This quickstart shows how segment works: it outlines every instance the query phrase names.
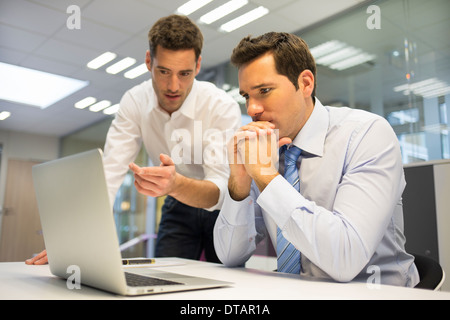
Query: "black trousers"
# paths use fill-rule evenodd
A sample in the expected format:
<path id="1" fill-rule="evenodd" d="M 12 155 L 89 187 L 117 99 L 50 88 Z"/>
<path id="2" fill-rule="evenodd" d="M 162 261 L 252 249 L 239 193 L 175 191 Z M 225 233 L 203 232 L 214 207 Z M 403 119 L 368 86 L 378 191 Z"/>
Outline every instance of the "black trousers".
<path id="1" fill-rule="evenodd" d="M 204 250 L 206 261 L 221 263 L 215 252 L 213 241 L 213 231 L 214 225 L 220 211 L 218 210 L 212 212 L 201 209 L 188 206 L 180 202 L 173 197 L 167 196 L 162 209 L 162 215 L 156 242 L 155 257 L 175 257 L 199 260 Z"/>

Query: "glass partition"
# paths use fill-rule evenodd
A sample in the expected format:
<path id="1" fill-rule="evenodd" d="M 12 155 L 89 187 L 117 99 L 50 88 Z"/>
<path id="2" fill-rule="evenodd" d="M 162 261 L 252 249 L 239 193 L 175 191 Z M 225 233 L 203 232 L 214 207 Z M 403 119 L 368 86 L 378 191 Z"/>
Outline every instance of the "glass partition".
<path id="1" fill-rule="evenodd" d="M 323 104 L 335 106 L 345 106 L 367 110 L 385 117 L 389 121 L 396 133 L 401 145 L 404 163 L 449 158 L 448 118 L 450 110 L 447 106 L 450 101 L 450 38 L 448 34 L 450 27 L 450 0 L 389 0 L 368 2 L 328 20 L 296 33 L 308 43 L 318 65 L 316 95 Z M 238 89 L 237 72 L 233 66 L 226 64 L 223 71 L 217 72 L 214 81 L 236 97 Z M 302 15 L 308 13 L 299 13 L 300 20 Z M 241 103 L 244 114 L 245 106 Z M 219 79 L 223 75 L 225 80 Z"/>

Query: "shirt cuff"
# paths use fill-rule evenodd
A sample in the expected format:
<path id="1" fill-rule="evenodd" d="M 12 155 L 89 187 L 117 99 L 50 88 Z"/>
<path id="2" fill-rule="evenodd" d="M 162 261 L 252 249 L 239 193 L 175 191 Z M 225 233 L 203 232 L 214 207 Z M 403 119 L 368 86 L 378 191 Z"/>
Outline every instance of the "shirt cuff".
<path id="1" fill-rule="evenodd" d="M 209 208 L 204 208 L 204 210 L 210 211 L 210 212 L 221 209 L 224 199 L 225 194 L 227 193 L 228 187 L 227 183 L 228 181 L 224 179 L 206 178 L 205 181 L 209 181 L 213 183 L 218 187 L 219 191 L 219 198 L 217 203 L 213 206 Z"/>
<path id="2" fill-rule="evenodd" d="M 287 180 L 280 175 L 278 175 L 268 184 L 260 195 L 257 200 L 258 205 L 271 216 L 271 217 L 280 228 L 283 229 L 294 211 L 299 208 L 306 208 L 308 205 L 308 201 L 293 187 L 290 184 Z"/>
<path id="3" fill-rule="evenodd" d="M 250 195 L 248 197 L 240 201 L 236 201 L 232 199 L 227 188 L 223 205 L 220 213 L 225 219 L 229 225 L 238 226 L 247 225 L 249 221 L 249 213 L 253 212 L 254 206 L 254 201 Z"/>

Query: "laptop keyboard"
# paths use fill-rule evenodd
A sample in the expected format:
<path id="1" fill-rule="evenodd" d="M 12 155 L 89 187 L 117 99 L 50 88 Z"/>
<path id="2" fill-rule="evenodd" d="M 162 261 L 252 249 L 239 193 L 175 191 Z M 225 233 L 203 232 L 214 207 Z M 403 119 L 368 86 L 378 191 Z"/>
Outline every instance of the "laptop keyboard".
<path id="1" fill-rule="evenodd" d="M 146 276 L 144 276 L 137 274 L 125 272 L 125 276 L 127 284 L 127 285 L 135 287 L 146 286 L 172 285 L 182 285 L 183 283 L 167 280 L 152 277 Z"/>

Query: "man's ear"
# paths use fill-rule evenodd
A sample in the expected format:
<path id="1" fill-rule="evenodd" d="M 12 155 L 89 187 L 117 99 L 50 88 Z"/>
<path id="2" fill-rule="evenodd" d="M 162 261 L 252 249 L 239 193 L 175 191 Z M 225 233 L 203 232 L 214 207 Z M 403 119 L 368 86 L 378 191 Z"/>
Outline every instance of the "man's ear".
<path id="1" fill-rule="evenodd" d="M 151 59 L 150 52 L 148 49 L 146 52 L 145 62 L 147 66 L 147 68 L 151 73 Z"/>
<path id="2" fill-rule="evenodd" d="M 201 67 L 201 64 L 202 58 L 200 55 L 197 61 L 196 68 L 196 75 L 195 73 L 196 77 L 200 71 Z"/>
<path id="3" fill-rule="evenodd" d="M 299 87 L 303 92 L 304 97 L 310 97 L 312 94 L 314 90 L 315 79 L 313 74 L 309 69 L 305 70 L 300 74 L 298 79 Z"/>

